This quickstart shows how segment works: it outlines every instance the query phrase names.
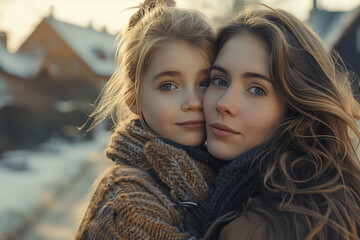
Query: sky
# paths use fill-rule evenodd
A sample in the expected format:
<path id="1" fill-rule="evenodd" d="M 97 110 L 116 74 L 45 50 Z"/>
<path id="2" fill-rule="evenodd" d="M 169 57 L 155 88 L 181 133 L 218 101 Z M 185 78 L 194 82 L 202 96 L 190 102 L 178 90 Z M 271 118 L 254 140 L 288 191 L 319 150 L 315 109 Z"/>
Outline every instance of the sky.
<path id="1" fill-rule="evenodd" d="M 29 35 L 44 17 L 48 16 L 52 7 L 54 17 L 62 21 L 68 22 L 86 27 L 91 24 L 94 29 L 101 30 L 105 28 L 109 33 L 114 34 L 118 33 L 125 25 L 134 10 L 128 8 L 138 6 L 140 1 L 136 0 L 0 0 L 0 31 L 5 31 L 8 35 L 8 47 L 9 51 L 14 52 Z M 195 9 L 201 11 L 211 19 L 217 16 L 222 16 L 230 11 L 232 4 L 232 0 L 177 0 L 177 6 L 182 7 Z M 260 0 L 273 7 L 285 9 L 303 20 L 307 19 L 309 11 L 312 7 L 313 0 Z M 328 10 L 341 10 L 346 11 L 360 5 L 360 0 L 318 0 L 318 6 Z M 246 1 L 251 3 L 251 0 Z"/>

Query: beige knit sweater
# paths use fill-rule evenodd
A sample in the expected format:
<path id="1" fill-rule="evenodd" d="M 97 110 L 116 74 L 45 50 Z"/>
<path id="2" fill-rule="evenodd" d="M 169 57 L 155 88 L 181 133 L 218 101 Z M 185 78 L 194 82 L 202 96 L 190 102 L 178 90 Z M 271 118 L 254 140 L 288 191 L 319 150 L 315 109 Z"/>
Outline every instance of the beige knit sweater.
<path id="1" fill-rule="evenodd" d="M 101 180 L 90 202 L 75 238 L 76 240 L 87 239 L 105 240 L 110 239 L 173 239 L 195 239 L 200 237 L 201 224 L 204 202 L 210 194 L 210 186 L 214 177 L 214 173 L 208 165 L 191 158 L 182 150 L 165 143 L 146 130 L 141 127 L 139 121 L 132 121 L 123 132 L 117 128 L 106 151 L 107 156 L 115 162 L 114 166 L 110 167 Z"/>

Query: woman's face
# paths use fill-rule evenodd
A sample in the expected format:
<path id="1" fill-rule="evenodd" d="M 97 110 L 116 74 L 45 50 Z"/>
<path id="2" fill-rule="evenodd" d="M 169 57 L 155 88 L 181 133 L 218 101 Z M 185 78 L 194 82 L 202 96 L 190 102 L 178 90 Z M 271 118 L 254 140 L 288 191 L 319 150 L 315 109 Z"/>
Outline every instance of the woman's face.
<path id="1" fill-rule="evenodd" d="M 275 90 L 272 82 L 269 77 L 269 54 L 265 44 L 261 39 L 250 33 L 245 32 L 230 38 L 220 51 L 212 68 L 210 75 L 211 83 L 204 96 L 204 112 L 206 121 L 207 139 L 207 145 L 209 152 L 214 156 L 226 160 L 234 159 L 252 148 L 257 146 L 268 140 L 273 134 L 283 117 L 285 109 L 285 104 Z"/>

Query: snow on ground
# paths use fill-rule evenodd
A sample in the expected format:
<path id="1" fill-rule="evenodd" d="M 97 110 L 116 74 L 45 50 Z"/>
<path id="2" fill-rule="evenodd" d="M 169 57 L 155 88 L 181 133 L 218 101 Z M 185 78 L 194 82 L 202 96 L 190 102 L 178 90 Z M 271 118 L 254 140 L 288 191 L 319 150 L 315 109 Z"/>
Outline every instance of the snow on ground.
<path id="1" fill-rule="evenodd" d="M 40 150 L 34 151 L 13 151 L 5 153 L 3 157 L 0 161 L 0 188 L 1 192 L 0 201 L 0 239 L 5 238 L 8 234 L 12 233 L 24 225 L 39 209 L 50 193 L 54 193 L 69 184 L 82 171 L 82 167 L 88 162 L 92 155 L 104 151 L 109 140 L 109 135 L 104 132 L 98 134 L 94 140 L 86 142 L 72 143 L 62 140 L 54 139 L 41 146 Z"/>

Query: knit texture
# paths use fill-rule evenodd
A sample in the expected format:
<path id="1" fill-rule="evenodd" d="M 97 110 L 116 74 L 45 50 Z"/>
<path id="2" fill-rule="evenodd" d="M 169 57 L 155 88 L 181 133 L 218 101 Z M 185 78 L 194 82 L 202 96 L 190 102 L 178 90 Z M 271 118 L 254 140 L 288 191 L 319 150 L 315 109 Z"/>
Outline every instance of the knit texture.
<path id="1" fill-rule="evenodd" d="M 171 141 L 167 139 L 162 139 L 163 141 L 175 147 L 180 148 L 186 151 L 187 154 L 193 158 L 198 160 L 211 166 L 214 172 L 217 174 L 221 168 L 229 163 L 229 161 L 223 160 L 216 158 L 209 154 L 208 150 L 207 150 L 206 146 L 202 145 L 198 146 L 199 147 L 194 147 L 182 145 Z"/>
<path id="2" fill-rule="evenodd" d="M 165 143 L 146 130 L 142 128 L 139 121 L 133 121 L 123 130 L 117 129 L 113 135 L 106 151 L 107 156 L 116 163 L 104 175 L 95 191 L 80 225 L 75 239 L 104 239 L 194 239 L 200 237 L 202 216 L 204 209 L 205 201 L 211 193 L 210 187 L 214 178 L 214 173 L 208 165 L 190 158 L 185 151 Z M 181 202 L 193 202 L 199 204 L 195 207 L 187 207 Z"/>
<path id="3" fill-rule="evenodd" d="M 245 153 L 222 168 L 216 178 L 214 185 L 214 192 L 208 202 L 204 215 L 203 233 L 205 232 L 215 220 L 236 207 L 240 207 L 239 205 L 247 200 L 252 192 L 255 192 L 262 180 L 259 169 L 259 161 L 254 161 L 255 158 L 258 151 L 261 147 L 257 147 Z"/>

